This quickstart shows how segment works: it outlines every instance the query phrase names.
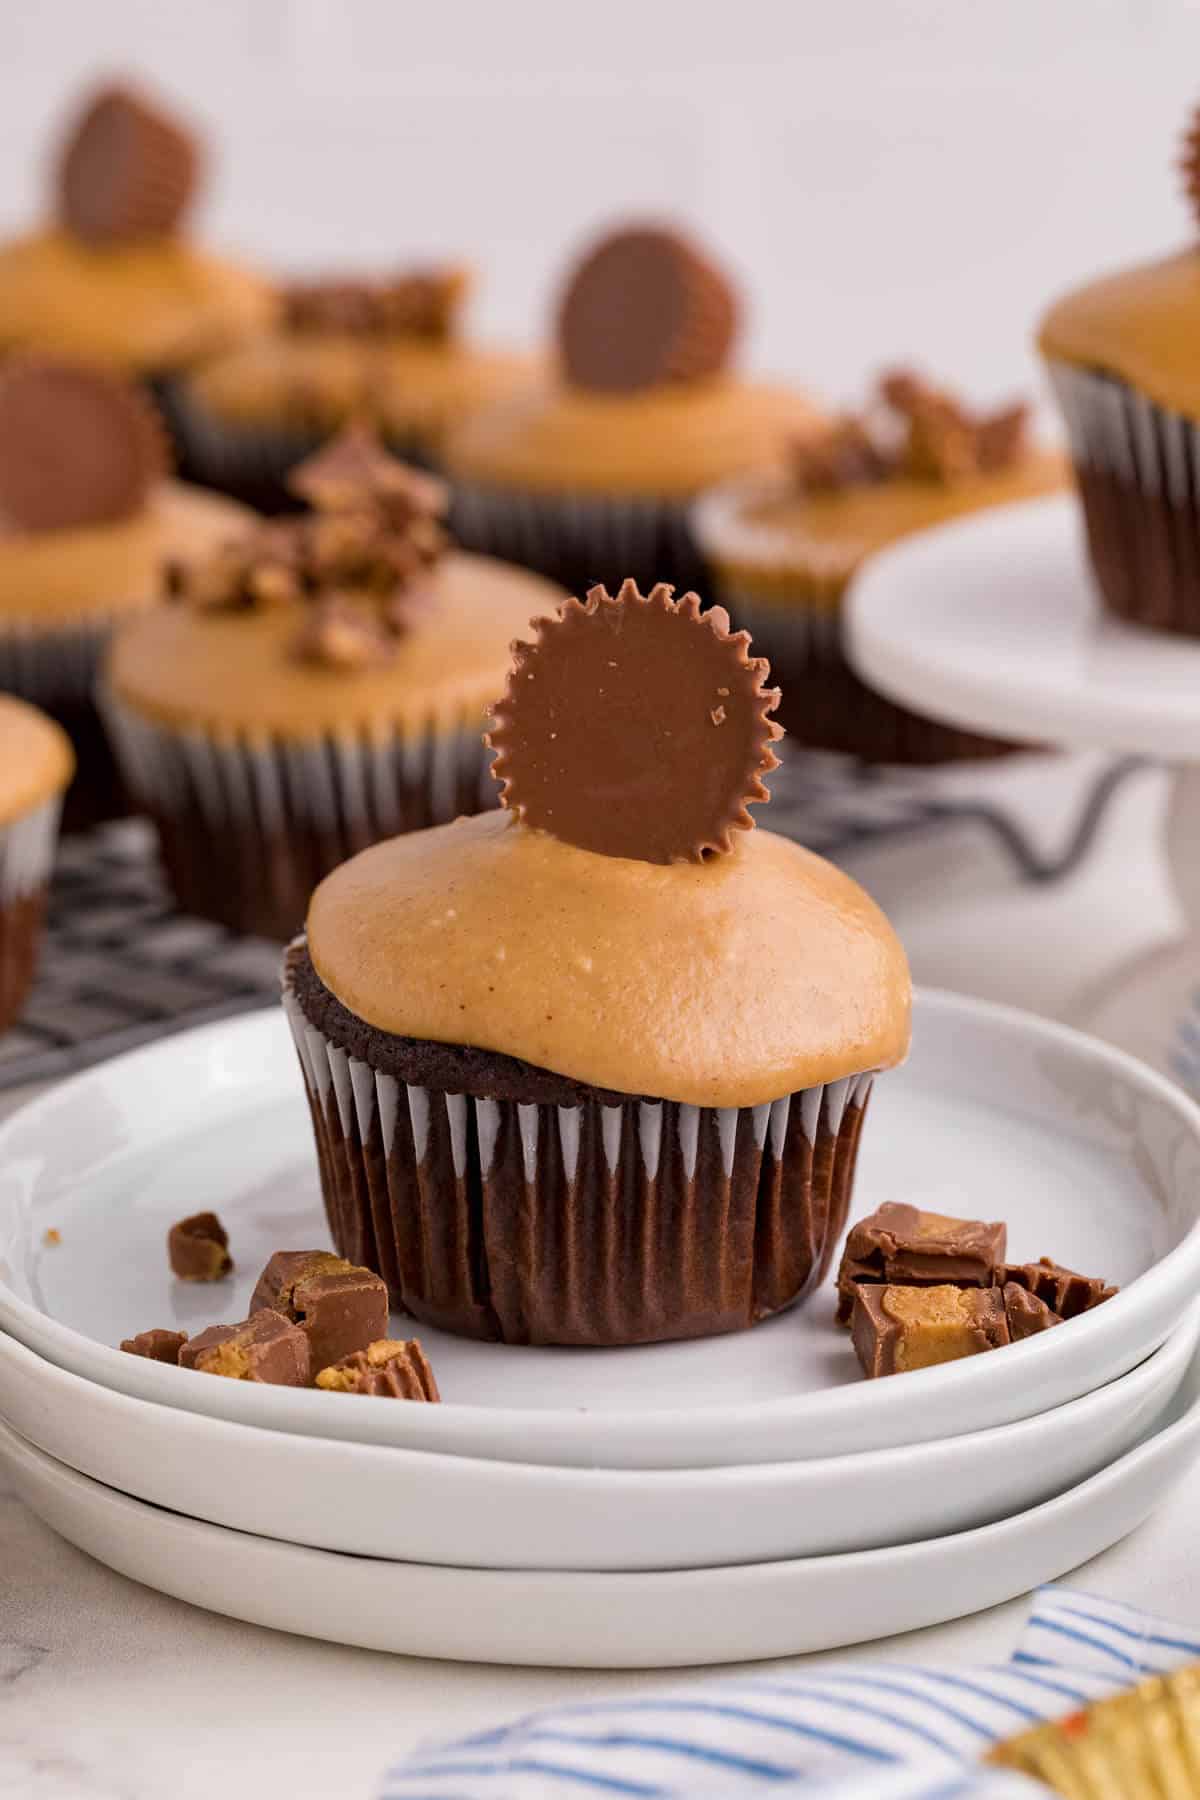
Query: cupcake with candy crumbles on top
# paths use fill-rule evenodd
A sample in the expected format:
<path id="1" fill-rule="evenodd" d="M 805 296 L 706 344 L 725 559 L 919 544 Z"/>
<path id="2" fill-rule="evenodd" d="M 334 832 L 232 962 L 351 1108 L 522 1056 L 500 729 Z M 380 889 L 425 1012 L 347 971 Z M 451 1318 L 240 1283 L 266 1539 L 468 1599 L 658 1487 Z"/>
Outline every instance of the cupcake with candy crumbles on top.
<path id="1" fill-rule="evenodd" d="M 1200 636 L 1200 363 L 1195 349 L 1200 325 L 1200 237 L 1175 254 L 1096 278 L 1056 301 L 1042 319 L 1037 336 L 1065 421 L 1081 497 L 1089 559 L 1102 599 L 1111 612 L 1133 623 L 1191 637 Z M 1200 114 L 1187 132 L 1181 162 L 1191 211 L 1200 219 Z"/>
<path id="2" fill-rule="evenodd" d="M 784 384 L 746 381 L 731 368 L 742 308 L 732 284 L 705 251 L 676 229 L 647 225 L 612 232 L 590 248 L 570 274 L 557 310 L 555 363 L 544 378 L 491 407 L 481 409 L 448 436 L 442 461 L 455 486 L 455 526 L 463 542 L 529 565 L 580 591 L 596 579 L 615 585 L 630 574 L 646 586 L 666 577 L 681 586 L 703 582 L 687 510 L 693 496 L 716 481 L 769 464 L 789 439 L 812 425 L 817 415 L 806 397 Z"/>
<path id="3" fill-rule="evenodd" d="M 0 690 L 23 696 L 57 718 L 74 741 L 78 772 L 67 799 L 67 824 L 74 829 L 120 813 L 127 804 L 95 707 L 93 689 L 103 650 L 118 620 L 147 609 L 159 601 L 164 561 L 205 551 L 243 527 L 250 515 L 230 501 L 169 479 L 169 448 L 158 415 L 144 391 L 124 378 L 66 360 L 17 356 L 0 364 Z"/>
<path id="4" fill-rule="evenodd" d="M 315 890 L 304 936 L 286 953 L 284 999 L 310 1101 L 326 1208 L 338 1251 L 384 1275 L 396 1306 L 453 1333 L 518 1343 L 612 1346 L 716 1334 L 746 1328 L 805 1297 L 822 1279 L 847 1216 L 859 1137 L 874 1074 L 902 1060 L 909 1042 L 910 987 L 903 951 L 884 917 L 854 881 L 793 843 L 754 827 L 748 807 L 768 798 L 762 777 L 774 766 L 776 692 L 723 611 L 658 585 L 645 597 L 630 581 L 614 597 L 602 588 L 534 622 L 532 638 L 520 644 L 489 735 L 506 809 L 383 843 L 342 865 Z"/>
<path id="5" fill-rule="evenodd" d="M 909 535 L 991 507 L 1053 493 L 1068 479 L 1063 457 L 1031 444 L 1024 404 L 981 413 L 909 372 L 885 375 L 866 413 L 843 415 L 792 443 L 786 463 L 773 473 L 718 485 L 699 499 L 692 519 L 719 596 L 767 653 L 783 689 L 783 720 L 793 740 L 809 748 L 840 751 L 880 763 L 931 763 L 997 754 L 1014 746 L 926 719 L 868 689 L 852 670 L 843 650 L 843 603 L 854 574 L 870 556 Z"/>
<path id="6" fill-rule="evenodd" d="M 94 91 L 73 121 L 55 163 L 53 222 L 0 246 L 0 352 L 33 351 L 65 356 L 155 382 L 267 325 L 275 304 L 265 285 L 253 274 L 201 252 L 182 235 L 182 225 L 203 173 L 202 149 L 189 130 L 145 94 L 117 82 Z"/>
<path id="7" fill-rule="evenodd" d="M 62 796 L 72 774 L 73 756 L 68 738 L 52 721 L 20 701 L 0 693 L 0 1033 L 18 1018 L 34 975 L 45 907 L 46 892 L 54 860 Z"/>
<path id="8" fill-rule="evenodd" d="M 173 566 L 169 584 L 173 603 L 131 623 L 114 641 L 103 685 L 103 709 L 131 792 L 157 826 L 168 876 L 183 909 L 243 931 L 287 939 L 301 924 L 312 888 L 336 863 L 380 838 L 477 811 L 492 800 L 480 730 L 489 704 L 503 686 L 510 642 L 532 614 L 556 603 L 560 592 L 524 571 L 454 551 L 439 522 L 445 496 L 441 483 L 396 461 L 367 430 L 353 427 L 292 473 L 295 489 L 311 511 L 250 527 Z"/>
<path id="9" fill-rule="evenodd" d="M 279 290 L 280 317 L 273 329 L 205 364 L 177 389 L 177 405 L 192 464 L 213 484 L 251 497 L 274 511 L 286 505 L 286 472 L 348 421 L 371 421 L 396 455 L 424 464 L 435 462 L 445 432 L 479 408 L 494 403 L 529 379 L 531 359 L 475 344 L 463 332 L 460 318 L 471 280 L 465 268 L 452 264 L 398 270 L 382 276 L 345 276 L 285 283 Z"/>

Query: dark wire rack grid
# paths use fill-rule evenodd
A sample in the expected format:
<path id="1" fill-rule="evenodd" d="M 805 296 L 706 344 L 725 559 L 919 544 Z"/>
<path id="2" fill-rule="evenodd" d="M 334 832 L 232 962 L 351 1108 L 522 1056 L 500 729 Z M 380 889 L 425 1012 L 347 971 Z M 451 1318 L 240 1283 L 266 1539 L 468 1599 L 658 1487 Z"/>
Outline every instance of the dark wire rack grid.
<path id="1" fill-rule="evenodd" d="M 232 1016 L 273 1001 L 278 993 L 279 945 L 243 936 L 177 912 L 163 881 L 150 829 L 132 819 L 63 842 L 57 862 L 37 982 L 19 1025 L 0 1037 L 0 1089 L 61 1076 L 173 1031 Z M 1045 882 L 1064 874 L 1084 856 L 1112 793 L 1140 763 L 1131 758 L 1106 767 L 1093 786 L 1065 843 L 1054 857 L 1045 857 L 1031 845 L 1017 820 L 995 805 L 939 795 L 921 777 L 867 770 L 842 758 L 809 755 L 788 758 L 772 778 L 771 827 L 836 860 L 876 841 L 930 830 L 955 820 L 972 820 L 994 833 L 1026 879 Z"/>

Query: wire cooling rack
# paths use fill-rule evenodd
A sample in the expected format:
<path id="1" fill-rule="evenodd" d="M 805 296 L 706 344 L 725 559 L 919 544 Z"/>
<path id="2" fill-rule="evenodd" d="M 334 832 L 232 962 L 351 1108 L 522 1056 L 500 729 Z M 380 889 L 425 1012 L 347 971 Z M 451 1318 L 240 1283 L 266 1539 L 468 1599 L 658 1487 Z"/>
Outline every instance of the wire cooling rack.
<path id="1" fill-rule="evenodd" d="M 271 1001 L 278 993 L 279 946 L 182 915 L 175 909 L 163 880 L 149 827 L 132 819 L 63 842 L 56 868 L 37 982 L 18 1027 L 0 1036 L 0 1090 L 69 1073 L 172 1031 L 230 1016 Z M 843 758 L 809 755 L 789 757 L 772 778 L 771 827 L 836 860 L 874 841 L 926 831 L 954 820 L 972 820 L 993 832 L 1028 880 L 1049 880 L 1067 872 L 1085 853 L 1111 794 L 1139 764 L 1134 758 L 1109 764 L 1094 781 L 1063 846 L 1050 858 L 1033 847 L 1016 818 L 996 803 L 943 793 L 922 776 L 866 770 Z"/>

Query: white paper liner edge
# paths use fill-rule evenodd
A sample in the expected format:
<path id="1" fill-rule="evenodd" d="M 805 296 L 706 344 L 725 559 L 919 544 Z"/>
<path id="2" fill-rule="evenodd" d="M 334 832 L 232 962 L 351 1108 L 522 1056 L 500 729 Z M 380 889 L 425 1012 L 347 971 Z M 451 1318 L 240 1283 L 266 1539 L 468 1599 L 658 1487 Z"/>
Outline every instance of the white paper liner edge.
<path id="1" fill-rule="evenodd" d="M 128 615 L 118 611 L 102 615 L 91 614 L 87 618 L 46 625 L 26 618 L 0 623 L 0 691 L 12 692 L 36 704 L 51 706 L 90 699 L 110 637 L 119 621 Z"/>
<path id="2" fill-rule="evenodd" d="M 475 722 L 449 730 L 430 725 L 417 732 L 377 741 L 356 735 L 323 738 L 307 744 L 264 737 L 256 741 L 218 740 L 199 730 L 176 730 L 147 720 L 101 687 L 97 701 L 128 788 L 153 811 L 168 814 L 183 810 L 193 794 L 212 827 L 259 822 L 265 836 L 284 831 L 288 820 L 332 833 L 343 824 L 371 829 L 381 838 L 405 830 L 402 788 L 427 794 L 433 823 L 450 822 L 462 810 L 458 795 L 471 793 L 479 811 L 497 804 L 497 787 L 490 774 L 490 758 Z"/>
<path id="3" fill-rule="evenodd" d="M 662 557 L 675 564 L 696 556 L 688 501 L 566 494 L 549 494 L 494 488 L 452 478 L 451 529 L 462 548 L 536 566 L 551 558 L 603 555 L 606 560 L 641 571 Z"/>
<path id="4" fill-rule="evenodd" d="M 417 1166 L 423 1162 L 436 1107 L 444 1110 L 457 1179 L 464 1178 L 467 1166 L 466 1108 L 473 1108 L 483 1177 L 489 1174 L 499 1121 L 498 1102 L 402 1084 L 348 1055 L 307 1020 L 285 973 L 282 1000 L 308 1091 L 320 1106 L 333 1090 L 344 1135 L 349 1138 L 355 1125 L 361 1142 L 367 1141 L 377 1108 L 385 1149 L 391 1149 L 398 1103 L 408 1105 Z M 865 1106 L 876 1074 L 875 1070 L 792 1093 L 756 1108 L 717 1108 L 679 1107 L 679 1134 L 687 1180 L 694 1178 L 701 1111 L 714 1113 L 726 1179 L 732 1175 L 739 1117 L 750 1117 L 756 1147 L 781 1161 L 791 1105 L 799 1102 L 805 1141 L 814 1146 L 822 1128 L 836 1138 L 848 1108 Z M 602 1106 L 602 1138 L 607 1167 L 615 1172 L 627 1126 L 634 1131 L 647 1179 L 656 1180 L 661 1149 L 662 1103 L 631 1100 L 619 1106 Z M 565 1168 L 573 1173 L 578 1158 L 581 1105 L 555 1107 L 555 1125 Z M 527 1105 L 518 1107 L 523 1162 L 527 1183 L 535 1177 L 543 1108 Z M 295 939 L 287 954 L 305 942 Z"/>
<path id="5" fill-rule="evenodd" d="M 57 843 L 62 801 L 61 795 L 56 795 L 30 811 L 0 827 L 0 905 L 13 902 L 39 890 L 47 884 L 52 870 Z"/>

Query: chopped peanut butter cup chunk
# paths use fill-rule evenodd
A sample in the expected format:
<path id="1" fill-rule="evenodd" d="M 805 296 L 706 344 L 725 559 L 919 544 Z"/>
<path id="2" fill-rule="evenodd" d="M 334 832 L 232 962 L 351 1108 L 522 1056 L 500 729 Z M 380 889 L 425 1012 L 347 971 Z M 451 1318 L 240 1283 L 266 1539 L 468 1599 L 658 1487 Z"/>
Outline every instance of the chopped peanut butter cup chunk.
<path id="1" fill-rule="evenodd" d="M 1009 1282 L 1003 1285 L 1002 1292 L 1011 1341 L 1017 1342 L 1042 1332 L 1063 1322 L 1062 1315 L 1055 1311 L 1036 1295 L 1017 1283 Z"/>
<path id="2" fill-rule="evenodd" d="M 187 1341 L 179 1352 L 180 1367 L 232 1379 L 272 1385 L 308 1386 L 310 1375 L 309 1341 L 303 1330 L 276 1310 L 253 1310 L 248 1320 L 232 1325 L 213 1326 Z"/>
<path id="3" fill-rule="evenodd" d="M 266 1307 L 290 1319 L 302 1329 L 311 1347 L 311 1366 L 318 1371 L 386 1336 L 389 1303 L 385 1284 L 378 1275 L 325 1251 L 276 1252 L 263 1270 L 252 1296 L 252 1312 Z"/>
<path id="4" fill-rule="evenodd" d="M 182 1349 L 187 1341 L 186 1334 L 169 1329 L 153 1328 L 121 1341 L 120 1346 L 121 1351 L 152 1360 L 178 1366 Z"/>
<path id="5" fill-rule="evenodd" d="M 234 1264 L 228 1249 L 228 1235 L 215 1213 L 208 1211 L 184 1218 L 171 1227 L 168 1236 L 168 1254 L 171 1270 L 180 1280 L 200 1282 L 214 1281 L 231 1274 Z"/>
<path id="6" fill-rule="evenodd" d="M 1063 1319 L 1073 1318 L 1113 1297 L 1118 1290 L 1100 1278 L 1084 1276 L 1057 1264 L 1046 1256 L 1033 1263 L 999 1265 L 996 1272 L 997 1284 L 1016 1285 L 1027 1290 Z"/>
<path id="7" fill-rule="evenodd" d="M 455 337 L 462 305 L 470 286 L 469 272 L 459 265 L 404 271 L 387 277 L 337 276 L 286 284 L 281 295 L 283 322 L 288 330 L 299 333 L 325 333 L 364 338 L 410 338 L 433 344 L 445 344 Z"/>
<path id="8" fill-rule="evenodd" d="M 1015 468 L 1028 453 L 1029 407 L 1020 402 L 989 412 L 972 409 L 957 396 L 907 369 L 883 374 L 865 412 L 842 414 L 802 435 L 793 446 L 791 464 L 795 485 L 802 494 L 831 496 L 889 483 L 948 487 Z"/>
<path id="9" fill-rule="evenodd" d="M 838 1273 L 838 1321 L 849 1324 L 858 1287 L 864 1283 L 991 1287 L 1006 1253 L 1007 1231 L 1004 1223 L 964 1220 L 921 1210 L 905 1203 L 885 1203 L 874 1213 L 854 1225 L 847 1239 Z"/>
<path id="10" fill-rule="evenodd" d="M 1003 1296 L 996 1288 L 966 1288 L 948 1285 L 929 1286 L 867 1285 L 857 1289 L 851 1321 L 852 1341 L 865 1375 L 872 1378 L 931 1367 L 1007 1345 L 1011 1341 Z"/>
<path id="11" fill-rule="evenodd" d="M 381 1339 L 317 1373 L 315 1385 L 324 1390 L 436 1403 L 440 1396 L 435 1378 L 418 1340 L 404 1341 Z"/>
<path id="12" fill-rule="evenodd" d="M 298 518 L 265 522 L 189 564 L 180 561 L 167 568 L 168 593 L 200 612 L 258 614 L 291 610 L 297 621 L 289 652 L 294 660 L 339 673 L 351 673 L 385 665 L 428 597 L 426 583 L 449 545 L 441 520 L 449 498 L 444 484 L 404 465 L 385 450 L 374 432 L 353 425 L 291 472 L 292 491 L 309 502 L 314 511 Z"/>
<path id="13" fill-rule="evenodd" d="M 761 777 L 778 764 L 771 745 L 783 734 L 770 718 L 779 693 L 764 686 L 769 665 L 748 655 L 749 634 L 730 632 L 728 615 L 719 607 L 703 613 L 695 593 L 676 600 L 670 587 L 659 583 L 646 597 L 628 580 L 614 598 L 602 587 L 592 588 L 585 603 L 569 599 L 553 619 L 534 620 L 534 642 L 514 644 L 514 664 L 505 695 L 495 706 L 488 742 L 496 753 L 493 772 L 503 785 L 502 800 L 523 822 L 586 850 L 653 863 L 694 862 L 732 847 L 732 833 L 753 826 L 747 806 L 770 798 Z"/>

